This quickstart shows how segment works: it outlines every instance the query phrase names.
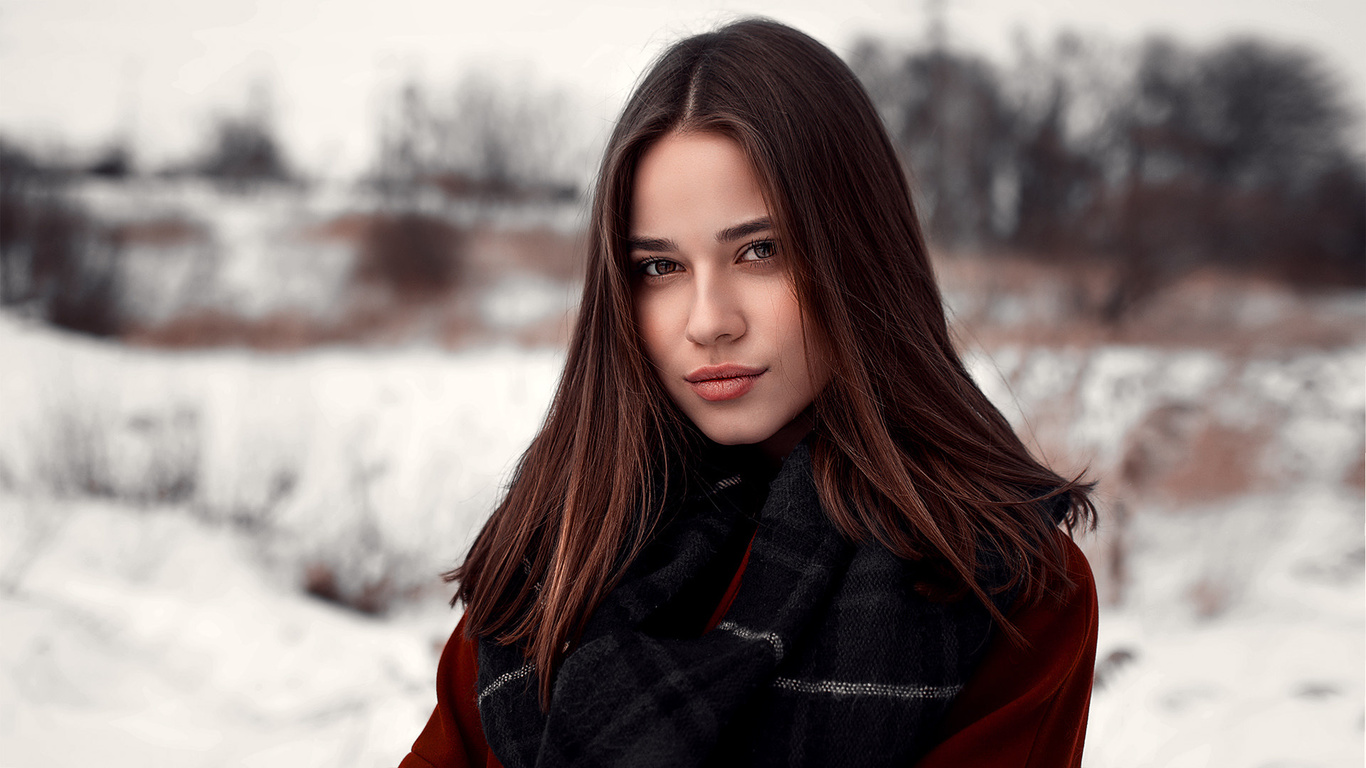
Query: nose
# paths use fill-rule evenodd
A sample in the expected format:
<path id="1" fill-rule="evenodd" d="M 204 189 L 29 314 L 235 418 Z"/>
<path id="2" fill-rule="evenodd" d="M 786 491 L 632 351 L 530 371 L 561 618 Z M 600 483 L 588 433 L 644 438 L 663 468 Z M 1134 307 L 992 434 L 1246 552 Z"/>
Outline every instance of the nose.
<path id="1" fill-rule="evenodd" d="M 701 345 L 707 345 L 739 339 L 745 333 L 747 326 L 743 305 L 743 299 L 737 286 L 723 277 L 714 274 L 700 277 L 695 283 L 685 335 L 689 341 Z"/>

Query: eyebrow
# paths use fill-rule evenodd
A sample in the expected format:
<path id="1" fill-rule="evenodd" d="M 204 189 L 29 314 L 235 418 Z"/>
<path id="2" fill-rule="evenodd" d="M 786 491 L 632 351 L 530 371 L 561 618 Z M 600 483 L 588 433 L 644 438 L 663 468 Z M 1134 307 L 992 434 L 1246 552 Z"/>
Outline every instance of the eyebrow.
<path id="1" fill-rule="evenodd" d="M 674 252 L 678 250 L 678 246 L 673 240 L 665 238 L 641 238 L 633 237 L 627 239 L 627 244 L 630 251 L 639 251 L 653 253 L 661 253 Z"/>
<path id="2" fill-rule="evenodd" d="M 745 238 L 755 234 L 772 228 L 772 222 L 767 216 L 727 228 L 717 233 L 716 238 L 718 242 L 726 243 Z"/>
<path id="3" fill-rule="evenodd" d="M 758 219 L 728 227 L 720 231 L 716 235 L 717 242 L 728 243 L 748 237 L 757 233 L 772 229 L 772 220 L 766 216 Z M 652 253 L 660 253 L 675 252 L 679 250 L 677 243 L 671 239 L 665 238 L 633 237 L 627 239 L 627 244 L 630 250 Z"/>

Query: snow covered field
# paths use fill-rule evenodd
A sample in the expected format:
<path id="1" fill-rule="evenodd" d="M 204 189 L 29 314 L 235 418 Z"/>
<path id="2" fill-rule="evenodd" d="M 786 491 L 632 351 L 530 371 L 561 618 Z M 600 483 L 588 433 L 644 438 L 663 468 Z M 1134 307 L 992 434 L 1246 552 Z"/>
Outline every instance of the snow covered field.
<path id="1" fill-rule="evenodd" d="M 168 354 L 87 341 L 0 316 L 0 658 L 0 765 L 379 766 L 396 764 L 431 711 L 436 655 L 457 619 L 436 574 L 457 560 L 541 418 L 563 359 L 559 352 L 505 348 L 446 353 L 424 347 L 380 352 L 329 350 L 275 357 L 232 351 Z M 1210 351 L 1118 347 L 1080 351 L 1006 348 L 972 362 L 988 391 L 1040 444 L 1091 465 L 1103 482 L 1102 529 L 1085 544 L 1121 602 L 1104 610 L 1086 765 L 1094 768 L 1360 766 L 1363 759 L 1366 635 L 1362 489 L 1354 477 L 1363 454 L 1366 347 L 1245 360 Z M 1234 435 L 1247 492 L 1184 497 L 1169 489 L 1192 488 L 1181 467 L 1147 457 L 1210 434 Z M 308 596 L 306 586 L 348 603 L 388 611 L 369 615 Z"/>

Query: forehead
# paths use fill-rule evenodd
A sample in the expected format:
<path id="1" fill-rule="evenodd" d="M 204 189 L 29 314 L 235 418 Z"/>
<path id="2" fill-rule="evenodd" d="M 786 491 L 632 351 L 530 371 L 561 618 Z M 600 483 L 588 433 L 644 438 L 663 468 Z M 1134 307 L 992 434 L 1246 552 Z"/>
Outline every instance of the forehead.
<path id="1" fill-rule="evenodd" d="M 693 229 L 716 230 L 769 214 L 759 178 L 740 145 L 729 137 L 713 132 L 674 132 L 660 139 L 646 150 L 637 167 L 632 188 L 630 227 L 632 236 L 676 236 Z"/>

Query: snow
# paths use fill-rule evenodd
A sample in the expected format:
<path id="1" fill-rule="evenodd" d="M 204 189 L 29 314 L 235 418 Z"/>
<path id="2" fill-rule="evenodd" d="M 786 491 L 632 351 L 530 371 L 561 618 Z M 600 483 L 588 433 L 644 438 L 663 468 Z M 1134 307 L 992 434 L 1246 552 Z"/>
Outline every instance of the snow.
<path id="1" fill-rule="evenodd" d="M 1366 346 L 1329 350 L 1305 349 L 1268 358 L 1246 358 L 1210 350 L 1190 349 L 1163 350 L 1146 347 L 1113 345 L 1090 350 L 1009 346 L 968 357 L 969 368 L 984 390 L 1023 434 L 1045 433 L 1055 426 L 1062 432 L 1051 446 L 1104 476 L 1115 470 L 1134 447 L 1137 433 L 1155 417 L 1174 410 L 1186 411 L 1209 423 L 1244 432 L 1269 430 L 1268 447 L 1262 452 L 1263 472 L 1314 486 L 1340 483 L 1363 454 L 1363 424 L 1366 418 Z"/>
<path id="2" fill-rule="evenodd" d="M 458 618 L 437 575 L 458 560 L 542 419 L 563 363 L 563 351 L 493 348 L 447 353 L 424 347 L 376 351 L 337 348 L 277 357 L 232 350 L 169 354 L 91 342 L 0 315 L 0 653 L 0 765 L 377 766 L 396 764 L 431 712 L 437 653 Z M 1129 574 L 1122 603 L 1104 606 L 1085 764 L 1091 768 L 1361 766 L 1366 672 L 1366 554 L 1362 489 L 1343 482 L 1364 455 L 1366 348 L 1351 348 L 1245 359 L 1213 351 L 1116 346 L 1091 349 L 1004 347 L 968 361 L 986 390 L 1014 422 L 1054 450 L 1087 462 L 1105 483 L 1155 413 L 1175 407 L 1207 420 L 1267 427 L 1256 492 L 1193 501 L 1154 493 L 1133 497 L 1123 522 L 1110 509 L 1126 488 L 1102 485 L 1106 529 L 1083 542 L 1100 576 L 1107 547 L 1123 537 Z M 378 594 L 387 610 L 373 617 L 310 597 L 300 587 L 318 572 L 330 573 L 344 598 Z M 552 290 L 520 307 L 506 285 L 508 317 L 551 310 Z"/>
<path id="3" fill-rule="evenodd" d="M 196 516 L 270 528 L 268 545 L 300 563 L 323 562 L 345 578 L 382 567 L 386 572 L 359 575 L 372 580 L 387 574 L 398 591 L 449 565 L 459 550 L 432 552 L 433 540 L 463 545 L 490 508 L 515 461 L 541 421 L 562 362 L 562 352 L 489 349 L 452 355 L 429 349 L 383 352 L 324 350 L 301 355 L 268 357 L 237 351 L 168 355 L 66 339 L 0 317 L 0 359 L 25 361 L 0 375 L 0 478 L 27 494 L 107 487 L 114 497 L 157 500 L 179 492 Z"/>
<path id="4" fill-rule="evenodd" d="M 1 597 L 7 628 L 0 643 L 0 765 L 49 766 L 101 764 L 202 766 L 311 764 L 344 766 L 389 764 L 430 710 L 433 642 L 450 631 L 456 617 L 447 610 L 429 617 L 403 617 L 381 622 L 304 598 L 261 572 L 245 538 L 171 510 L 145 510 L 82 502 L 59 512 L 66 522 L 23 578 L 19 591 Z M 19 500 L 5 499 L 4 520 L 13 522 Z"/>
<path id="5" fill-rule="evenodd" d="M 576 292 L 564 283 L 533 274 L 512 274 L 502 278 L 485 291 L 480 302 L 480 310 L 485 325 L 492 329 L 514 329 L 531 325 L 544 320 L 563 316 L 573 308 L 577 298 Z"/>

